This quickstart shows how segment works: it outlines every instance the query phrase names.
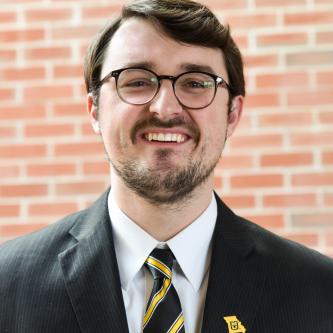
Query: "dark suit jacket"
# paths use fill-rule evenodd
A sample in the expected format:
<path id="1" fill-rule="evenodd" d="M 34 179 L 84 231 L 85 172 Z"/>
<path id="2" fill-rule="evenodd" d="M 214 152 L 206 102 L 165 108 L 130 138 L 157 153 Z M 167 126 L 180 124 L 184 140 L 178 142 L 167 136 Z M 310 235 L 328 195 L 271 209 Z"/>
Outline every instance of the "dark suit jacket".
<path id="1" fill-rule="evenodd" d="M 0 247 L 0 333 L 49 333 L 53 332 L 124 333 L 128 331 L 107 205 L 107 191 L 88 209 L 74 214 L 40 231 L 9 242 Z M 323 255 L 290 241 L 285 240 L 236 215 L 218 199 L 218 216 L 214 236 L 212 257 L 202 331 L 204 333 L 228 333 L 228 329 L 224 316 L 237 316 L 249 333 L 333 333 L 333 261 Z"/>

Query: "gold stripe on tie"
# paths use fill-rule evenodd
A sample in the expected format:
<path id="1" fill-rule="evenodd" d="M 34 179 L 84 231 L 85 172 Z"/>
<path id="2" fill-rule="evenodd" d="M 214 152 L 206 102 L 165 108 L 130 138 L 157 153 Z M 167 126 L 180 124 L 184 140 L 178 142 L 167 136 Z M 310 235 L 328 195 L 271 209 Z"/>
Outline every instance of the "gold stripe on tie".
<path id="1" fill-rule="evenodd" d="M 175 333 L 179 332 L 179 330 L 183 327 L 184 323 L 184 319 L 183 314 L 182 312 L 172 325 L 170 329 L 166 332 L 169 333 Z"/>
<path id="2" fill-rule="evenodd" d="M 146 262 L 150 265 L 162 272 L 164 274 L 170 279 L 171 279 L 171 274 L 172 274 L 169 268 L 164 264 L 160 261 L 150 256 L 150 257 L 147 258 Z"/>
<path id="3" fill-rule="evenodd" d="M 162 288 L 154 295 L 152 301 L 151 301 L 148 309 L 147 310 L 144 318 L 143 327 L 145 327 L 149 321 L 154 312 L 154 311 L 159 303 L 163 300 L 164 297 L 167 293 L 171 284 L 171 280 L 167 279 L 164 279 Z"/>

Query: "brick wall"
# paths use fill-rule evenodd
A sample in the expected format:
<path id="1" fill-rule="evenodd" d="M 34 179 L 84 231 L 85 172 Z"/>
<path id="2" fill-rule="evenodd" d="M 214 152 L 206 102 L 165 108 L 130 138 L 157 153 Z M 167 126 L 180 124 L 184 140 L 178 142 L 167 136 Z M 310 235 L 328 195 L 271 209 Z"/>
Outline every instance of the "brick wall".
<path id="1" fill-rule="evenodd" d="M 229 22 L 233 33 L 244 55 L 248 93 L 243 120 L 235 135 L 229 142 L 216 174 L 216 187 L 218 192 L 237 212 L 278 233 L 308 245 L 333 256 L 333 0 L 205 0 L 224 22 Z M 85 108 L 85 94 L 83 86 L 82 63 L 84 53 L 90 39 L 120 7 L 123 2 L 112 0 L 0 0 L 0 242 L 40 228 L 71 212 L 84 208 L 98 196 L 109 183 L 107 165 L 99 138 L 91 131 Z"/>

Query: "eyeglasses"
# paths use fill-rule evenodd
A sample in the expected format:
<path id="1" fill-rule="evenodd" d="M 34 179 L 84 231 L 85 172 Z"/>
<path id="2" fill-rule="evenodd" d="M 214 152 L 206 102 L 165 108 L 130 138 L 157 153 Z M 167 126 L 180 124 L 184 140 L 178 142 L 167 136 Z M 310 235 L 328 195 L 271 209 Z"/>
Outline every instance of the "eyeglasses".
<path id="1" fill-rule="evenodd" d="M 104 77 L 97 85 L 97 90 L 113 76 L 115 79 L 117 92 L 119 97 L 126 103 L 134 105 L 143 105 L 151 102 L 158 93 L 161 85 L 161 80 L 172 80 L 173 90 L 176 98 L 181 105 L 189 109 L 201 109 L 210 105 L 213 101 L 216 95 L 217 87 L 222 87 L 230 91 L 230 85 L 221 77 L 210 73 L 198 71 L 190 71 L 182 73 L 177 76 L 159 75 L 150 70 L 142 68 L 122 68 L 124 69 L 115 70 Z"/>

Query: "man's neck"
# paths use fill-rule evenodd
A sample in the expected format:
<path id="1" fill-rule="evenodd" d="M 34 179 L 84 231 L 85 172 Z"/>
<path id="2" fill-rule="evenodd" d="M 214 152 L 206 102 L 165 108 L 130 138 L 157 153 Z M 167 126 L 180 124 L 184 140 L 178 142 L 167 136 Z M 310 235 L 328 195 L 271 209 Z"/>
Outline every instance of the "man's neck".
<path id="1" fill-rule="evenodd" d="M 201 185 L 194 189 L 190 196 L 174 204 L 154 205 L 128 188 L 117 175 L 112 174 L 112 194 L 119 208 L 132 220 L 153 237 L 160 241 L 167 241 L 191 224 L 194 220 L 198 218 L 209 205 L 212 198 L 212 180 L 210 179 Z"/>

